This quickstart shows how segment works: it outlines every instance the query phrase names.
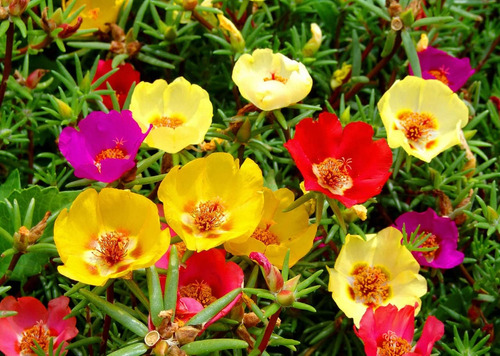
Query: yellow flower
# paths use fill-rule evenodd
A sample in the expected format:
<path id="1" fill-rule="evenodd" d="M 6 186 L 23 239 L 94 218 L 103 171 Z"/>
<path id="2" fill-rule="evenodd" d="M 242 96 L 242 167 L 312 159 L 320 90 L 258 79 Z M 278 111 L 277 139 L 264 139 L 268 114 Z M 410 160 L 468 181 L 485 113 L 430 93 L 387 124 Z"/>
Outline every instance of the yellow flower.
<path id="1" fill-rule="evenodd" d="M 241 33 L 237 28 L 232 21 L 227 18 L 222 14 L 216 14 L 219 21 L 219 28 L 229 35 L 230 43 L 233 49 L 238 52 L 242 52 L 245 47 L 245 41 Z"/>
<path id="2" fill-rule="evenodd" d="M 427 287 L 425 278 L 418 274 L 420 266 L 411 253 L 401 243 L 402 236 L 401 232 L 393 227 L 389 227 L 372 236 L 367 236 L 367 241 L 356 235 L 347 235 L 345 244 L 342 248 L 336 261 L 334 269 L 328 269 L 330 276 L 328 289 L 332 292 L 332 296 L 337 305 L 348 317 L 352 318 L 355 324 L 359 329 L 359 323 L 367 308 L 383 306 L 392 304 L 399 308 L 409 305 L 413 306 L 416 302 L 420 305 L 420 297 L 426 293 Z M 417 307 L 416 312 L 421 308 Z"/>
<path id="3" fill-rule="evenodd" d="M 73 7 L 73 11 L 74 11 L 85 5 L 84 10 L 79 15 L 83 20 L 80 29 L 98 28 L 104 32 L 107 28 L 106 23 L 116 23 L 122 4 L 127 4 L 128 0 L 75 0 L 75 4 Z M 63 11 L 73 0 L 67 0 L 62 3 Z"/>
<path id="4" fill-rule="evenodd" d="M 344 62 L 342 65 L 341 69 L 339 69 L 335 70 L 333 74 L 330 82 L 330 86 L 332 90 L 334 90 L 338 87 L 342 85 L 344 81 L 351 72 L 352 67 L 353 66 Z"/>
<path id="5" fill-rule="evenodd" d="M 321 45 L 322 41 L 322 33 L 321 29 L 318 24 L 314 23 L 311 23 L 310 27 L 312 35 L 312 36 L 305 45 L 302 50 L 304 56 L 306 57 L 310 57 L 314 55 L 319 49 Z"/>
<path id="6" fill-rule="evenodd" d="M 165 215 L 168 224 L 182 239 L 189 250 L 201 251 L 210 249 L 235 238 L 245 238 L 251 235 L 257 226 L 261 218 L 264 198 L 262 192 L 263 177 L 260 169 L 255 162 L 247 158 L 240 167 L 238 162 L 231 154 L 219 152 L 211 154 L 207 157 L 196 159 L 182 167 L 178 166 L 171 169 L 162 182 L 159 188 L 158 197 L 163 202 Z"/>
<path id="7" fill-rule="evenodd" d="M 56 219 L 54 229 L 54 241 L 63 264 L 57 268 L 62 275 L 80 282 L 92 285 L 104 285 L 108 279 L 127 276 L 134 270 L 151 266 L 167 251 L 170 242 L 169 229 L 161 231 L 157 208 L 155 204 L 141 195 L 122 190 L 110 188 L 103 188 L 99 194 L 93 188 L 80 193 L 73 203 L 69 211 L 63 210 Z"/>
<path id="8" fill-rule="evenodd" d="M 296 103 L 306 97 L 312 87 L 312 79 L 306 68 L 303 64 L 290 59 L 279 53 L 274 54 L 271 49 L 257 49 L 251 54 L 244 54 L 239 58 L 234 67 L 232 75 L 232 79 L 238 87 L 242 96 L 262 110 L 269 111 L 289 106 Z"/>
<path id="9" fill-rule="evenodd" d="M 134 118 L 140 126 L 143 132 L 147 131 L 152 124 L 152 128 L 145 141 L 148 145 L 170 153 L 177 153 L 189 145 L 201 143 L 212 122 L 213 108 L 207 92 L 196 84 L 190 84 L 184 77 L 179 77 L 169 84 L 164 80 L 157 80 L 153 83 L 141 82 L 137 85 L 131 99 L 130 109 Z"/>
<path id="10" fill-rule="evenodd" d="M 272 264 L 281 269 L 283 266 L 283 261 L 288 249 L 290 249 L 289 266 L 293 266 L 297 261 L 308 253 L 312 246 L 317 228 L 316 224 L 309 225 L 309 215 L 306 207 L 304 204 L 288 212 L 283 212 L 294 200 L 294 193 L 285 188 L 281 189 L 274 192 L 267 188 L 264 188 L 264 210 L 263 215 L 257 228 L 249 238 L 237 239 L 226 242 L 224 246 L 226 250 L 234 255 L 244 255 L 248 256 L 251 252 L 259 252 L 264 254 Z"/>
<path id="11" fill-rule="evenodd" d="M 387 133 L 388 144 L 391 148 L 402 147 L 408 154 L 416 157 L 426 162 L 430 162 L 433 158 L 443 151 L 452 146 L 460 143 L 460 130 L 468 123 L 468 108 L 448 86 L 437 80 L 427 80 L 412 76 L 408 76 L 402 80 L 395 83 L 382 97 L 378 103 L 378 108 Z"/>

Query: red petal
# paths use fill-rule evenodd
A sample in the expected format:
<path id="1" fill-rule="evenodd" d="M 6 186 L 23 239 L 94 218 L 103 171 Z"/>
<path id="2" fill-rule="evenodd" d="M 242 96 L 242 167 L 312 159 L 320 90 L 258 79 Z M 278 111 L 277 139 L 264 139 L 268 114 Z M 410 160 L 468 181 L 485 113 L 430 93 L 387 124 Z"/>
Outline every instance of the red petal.
<path id="1" fill-rule="evenodd" d="M 429 316 L 426 321 L 423 330 L 422 335 L 418 341 L 416 345 L 415 352 L 423 356 L 429 356 L 431 353 L 435 342 L 441 339 L 444 333 L 444 324 L 439 320 L 433 316 Z"/>

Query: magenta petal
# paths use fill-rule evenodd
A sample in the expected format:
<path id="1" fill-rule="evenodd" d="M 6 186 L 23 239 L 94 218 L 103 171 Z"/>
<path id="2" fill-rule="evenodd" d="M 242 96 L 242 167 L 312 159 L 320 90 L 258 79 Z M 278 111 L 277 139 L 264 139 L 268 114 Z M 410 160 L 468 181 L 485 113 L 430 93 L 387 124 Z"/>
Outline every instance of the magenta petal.
<path id="1" fill-rule="evenodd" d="M 63 319 L 72 311 L 69 307 L 69 297 L 62 296 L 51 300 L 48 304 L 48 319 L 46 324 L 52 334 L 54 331 L 58 335 L 53 345 L 57 348 L 60 343 L 70 340 L 78 334 L 78 330 L 76 327 L 76 316 L 65 320 Z"/>

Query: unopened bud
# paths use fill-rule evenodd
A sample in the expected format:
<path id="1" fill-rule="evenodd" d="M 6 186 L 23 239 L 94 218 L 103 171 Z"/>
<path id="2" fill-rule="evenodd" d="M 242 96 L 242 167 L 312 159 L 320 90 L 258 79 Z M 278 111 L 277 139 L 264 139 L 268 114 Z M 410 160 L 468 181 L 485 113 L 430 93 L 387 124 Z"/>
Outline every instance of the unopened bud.
<path id="1" fill-rule="evenodd" d="M 20 16 L 26 9 L 28 5 L 29 1 L 30 0 L 12 0 L 8 6 L 9 12 L 11 16 Z"/>
<path id="2" fill-rule="evenodd" d="M 73 113 L 71 107 L 63 101 L 57 98 L 54 98 L 57 104 L 57 108 L 56 108 L 61 117 L 61 118 L 66 120 L 71 118 Z"/>
<path id="3" fill-rule="evenodd" d="M 315 23 L 311 23 L 310 29 L 311 29 L 312 36 L 305 45 L 302 50 L 304 56 L 306 57 L 310 57 L 314 55 L 319 49 L 321 45 L 322 41 L 322 32 L 320 27 Z"/>
<path id="4" fill-rule="evenodd" d="M 284 283 L 283 278 L 278 268 L 271 264 L 265 255 L 261 253 L 257 252 L 252 252 L 249 256 L 252 260 L 259 264 L 264 270 L 264 276 L 269 289 L 272 292 L 279 292 L 283 287 Z"/>
<path id="5" fill-rule="evenodd" d="M 45 74 L 49 72 L 49 70 L 43 69 L 36 69 L 30 74 L 28 76 L 25 82 L 25 86 L 31 89 L 33 89 L 37 86 L 41 79 Z"/>
<path id="6" fill-rule="evenodd" d="M 250 139 L 252 136 L 251 128 L 252 124 L 248 118 L 245 118 L 236 135 L 237 141 L 241 143 L 247 143 Z"/>
<path id="7" fill-rule="evenodd" d="M 38 240 L 43 234 L 47 225 L 47 221 L 51 214 L 51 212 L 46 212 L 43 219 L 39 223 L 29 230 L 25 226 L 21 226 L 18 231 L 19 232 L 14 233 L 13 240 L 14 238 L 14 248 L 19 252 L 25 253 L 28 247 L 35 244 Z"/>
<path id="8" fill-rule="evenodd" d="M 217 17 L 219 21 L 219 27 L 225 32 L 229 35 L 231 47 L 237 52 L 242 52 L 245 47 L 245 41 L 242 36 L 241 32 L 237 29 L 233 22 L 228 19 L 222 14 L 218 14 Z"/>
<path id="9" fill-rule="evenodd" d="M 196 7 L 198 5 L 198 1 L 196 0 L 183 0 L 182 5 L 185 11 L 193 11 Z"/>
<path id="10" fill-rule="evenodd" d="M 420 39 L 417 44 L 416 49 L 417 47 L 417 52 L 421 52 L 427 49 L 429 41 L 428 36 L 424 33 L 422 33 Z"/>
<path id="11" fill-rule="evenodd" d="M 0 21 L 7 19 L 9 17 L 9 13 L 4 7 L 0 7 Z"/>
<path id="12" fill-rule="evenodd" d="M 394 1 L 391 1 L 388 7 L 389 16 L 392 18 L 393 17 L 397 16 L 401 13 L 402 9 L 401 5 L 396 1 L 392 0 Z"/>
<path id="13" fill-rule="evenodd" d="M 169 346 L 168 342 L 164 340 L 161 340 L 155 344 L 153 350 L 152 349 L 152 354 L 156 356 L 164 356 L 168 354 Z"/>
<path id="14" fill-rule="evenodd" d="M 64 29 L 62 31 L 58 33 L 58 37 L 62 39 L 68 38 L 69 37 L 76 33 L 76 32 L 80 27 L 83 21 L 82 17 L 78 17 L 76 24 L 72 26 L 68 24 L 62 24 L 57 27 Z"/>
<path id="15" fill-rule="evenodd" d="M 286 282 L 285 283 L 281 291 L 277 294 L 276 301 L 281 305 L 285 307 L 289 307 L 290 306 L 296 301 L 295 296 L 295 292 L 301 275 L 296 275 L 295 277 L 291 279 Z"/>

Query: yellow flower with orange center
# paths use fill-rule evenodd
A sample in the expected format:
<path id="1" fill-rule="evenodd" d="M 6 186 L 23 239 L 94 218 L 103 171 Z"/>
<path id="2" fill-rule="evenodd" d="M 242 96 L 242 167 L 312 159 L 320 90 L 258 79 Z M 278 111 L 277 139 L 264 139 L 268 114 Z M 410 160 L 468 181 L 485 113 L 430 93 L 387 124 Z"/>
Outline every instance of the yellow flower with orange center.
<path id="1" fill-rule="evenodd" d="M 141 82 L 136 86 L 131 99 L 130 109 L 134 118 L 144 133 L 153 125 L 145 141 L 149 146 L 160 149 L 169 153 L 176 153 L 192 144 L 198 144 L 203 141 L 206 133 L 212 122 L 213 108 L 207 92 L 198 85 L 189 83 L 185 78 L 179 77 L 169 84 L 164 80 L 160 79 L 152 83 Z"/>
<path id="2" fill-rule="evenodd" d="M 264 254 L 272 264 L 281 269 L 286 252 L 290 249 L 289 266 L 293 266 L 301 258 L 307 254 L 312 246 L 317 228 L 316 224 L 309 224 L 309 215 L 307 206 L 303 204 L 296 208 L 288 212 L 283 212 L 294 200 L 294 193 L 285 188 L 273 192 L 269 188 L 264 188 L 264 210 L 263 215 L 258 226 L 249 238 L 230 240 L 224 246 L 226 250 L 234 255 L 244 255 L 248 256 L 251 252 L 259 252 Z"/>
<path id="3" fill-rule="evenodd" d="M 383 95 L 378 104 L 378 108 L 387 133 L 387 140 L 390 147 L 395 148 L 401 146 L 407 153 L 424 161 L 429 162 L 440 153 L 452 146 L 460 143 L 460 130 L 468 123 L 468 109 L 461 99 L 446 85 L 438 80 L 427 80 L 412 76 L 408 76 L 402 80 L 397 82 Z"/>
<path id="4" fill-rule="evenodd" d="M 62 2 L 62 7 L 64 11 L 71 2 L 75 2 L 73 8 L 73 12 L 83 6 L 86 6 L 78 16 L 82 17 L 82 23 L 79 29 L 84 29 L 99 28 L 102 32 L 107 29 L 106 23 L 116 23 L 119 12 L 123 5 L 127 4 L 128 0 L 67 0 Z"/>
<path id="5" fill-rule="evenodd" d="M 262 172 L 255 162 L 247 158 L 240 167 L 238 162 L 231 154 L 219 152 L 211 154 L 207 157 L 196 159 L 182 167 L 178 166 L 171 169 L 162 182 L 157 195 L 164 205 L 165 218 L 168 224 L 181 238 L 185 242 L 187 249 L 199 251 L 210 249 L 230 240 L 238 238 L 247 238 L 253 233 L 261 218 L 264 199 L 262 192 L 263 188 L 263 181 Z"/>
<path id="6" fill-rule="evenodd" d="M 290 59 L 279 53 L 273 53 L 271 49 L 257 49 L 251 54 L 245 54 L 240 57 L 236 63 L 233 70 L 232 77 L 242 96 L 260 109 L 268 111 L 290 106 L 305 98 L 312 88 L 312 79 L 305 66 L 301 63 Z"/>
<path id="7" fill-rule="evenodd" d="M 342 248 L 333 269 L 328 269 L 330 276 L 328 289 L 332 292 L 332 296 L 337 305 L 348 317 L 352 318 L 355 324 L 359 329 L 359 323 L 367 308 L 373 307 L 375 309 L 382 305 L 392 304 L 400 308 L 409 305 L 420 304 L 420 297 L 426 293 L 427 287 L 425 278 L 418 274 L 420 266 L 408 249 L 401 244 L 402 235 L 400 231 L 392 227 L 389 227 L 372 236 L 367 236 L 366 242 L 362 237 L 355 235 L 347 235 L 345 244 Z"/>
<path id="8" fill-rule="evenodd" d="M 169 229 L 161 231 L 159 218 L 156 205 L 148 199 L 138 194 L 122 190 L 110 188 L 104 188 L 98 193 L 93 188 L 80 193 L 73 203 L 69 211 L 63 210 L 56 219 L 54 227 L 54 241 L 63 264 L 57 268 L 62 275 L 80 282 L 93 285 L 104 285 L 108 279 L 124 277 L 130 274 L 134 270 L 148 267 L 154 264 L 167 250 L 170 242 Z"/>

